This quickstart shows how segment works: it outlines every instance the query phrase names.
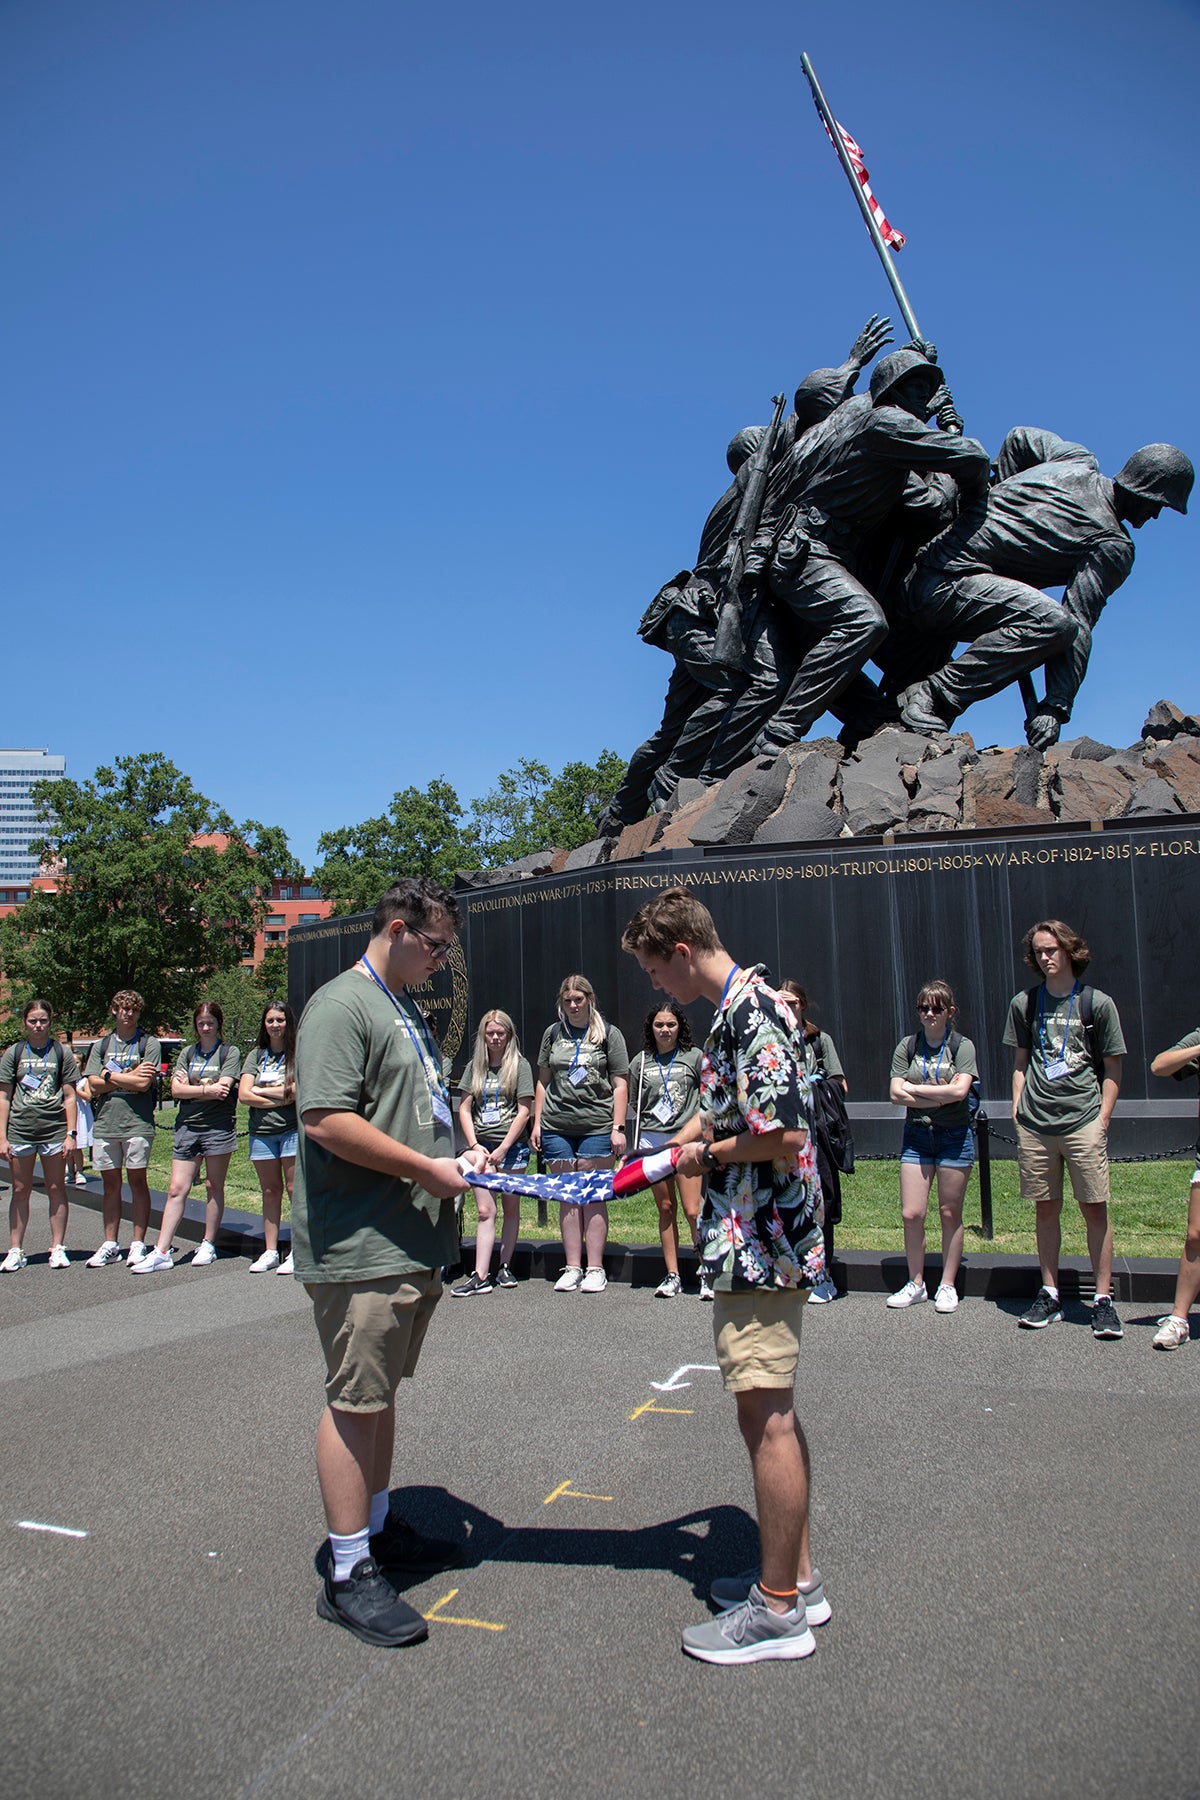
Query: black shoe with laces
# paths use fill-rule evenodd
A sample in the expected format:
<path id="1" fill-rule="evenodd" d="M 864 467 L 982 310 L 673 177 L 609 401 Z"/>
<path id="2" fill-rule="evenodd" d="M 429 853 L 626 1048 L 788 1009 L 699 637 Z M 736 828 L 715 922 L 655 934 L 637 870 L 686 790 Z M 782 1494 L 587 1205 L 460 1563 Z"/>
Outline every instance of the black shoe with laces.
<path id="1" fill-rule="evenodd" d="M 1063 1316 L 1059 1299 L 1053 1295 L 1043 1285 L 1029 1309 L 1018 1320 L 1019 1326 L 1031 1329 L 1041 1329 L 1055 1322 L 1060 1322 Z"/>
<path id="2" fill-rule="evenodd" d="M 490 1294 L 493 1290 L 493 1283 L 489 1275 L 481 1277 L 478 1273 L 472 1272 L 468 1277 L 451 1287 L 451 1297 L 472 1297 Z"/>
<path id="3" fill-rule="evenodd" d="M 1093 1335 L 1097 1338 L 1110 1338 L 1119 1339 L 1124 1335 L 1122 1326 L 1110 1296 L 1103 1296 L 1094 1301 L 1091 1311 L 1091 1326 Z"/>
<path id="4" fill-rule="evenodd" d="M 368 1556 L 357 1563 L 346 1581 L 336 1581 L 327 1573 L 316 1603 L 317 1615 L 341 1626 L 366 1643 L 383 1647 L 401 1647 L 427 1639 L 428 1631 L 425 1619 L 398 1595 L 374 1560 Z"/>
<path id="5" fill-rule="evenodd" d="M 502 1264 L 499 1268 L 495 1280 L 495 1286 L 504 1289 L 511 1289 L 517 1287 L 518 1283 L 509 1266 Z"/>
<path id="6" fill-rule="evenodd" d="M 460 1565 L 463 1559 L 463 1547 L 451 1541 L 428 1537 L 416 1530 L 398 1515 L 390 1513 L 381 1531 L 371 1535 L 369 1542 L 372 1557 L 384 1572 L 426 1576 Z"/>

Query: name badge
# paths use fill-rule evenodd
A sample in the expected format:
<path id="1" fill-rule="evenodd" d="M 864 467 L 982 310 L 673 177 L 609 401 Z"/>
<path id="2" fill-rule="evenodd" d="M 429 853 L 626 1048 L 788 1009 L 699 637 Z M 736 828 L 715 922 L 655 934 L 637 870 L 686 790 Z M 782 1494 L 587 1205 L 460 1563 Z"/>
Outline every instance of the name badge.
<path id="1" fill-rule="evenodd" d="M 35 1092 L 39 1090 L 41 1085 L 41 1078 L 31 1072 L 27 1072 L 21 1078 L 20 1086 L 28 1091 Z"/>
<path id="2" fill-rule="evenodd" d="M 1062 1057 L 1046 1062 L 1044 1071 L 1046 1079 L 1051 1081 L 1061 1079 L 1069 1073 L 1068 1065 Z"/>
<path id="3" fill-rule="evenodd" d="M 109 1073 L 123 1072 L 123 1067 L 120 1061 L 115 1057 L 110 1057 L 104 1064 L 104 1070 Z"/>
<path id="4" fill-rule="evenodd" d="M 431 1102 L 433 1117 L 436 1122 L 445 1127 L 451 1127 L 452 1121 L 449 1106 L 440 1093 L 431 1093 Z"/>
<path id="5" fill-rule="evenodd" d="M 489 1125 L 497 1125 L 500 1121 L 500 1108 L 495 1104 L 487 1104 L 481 1112 L 481 1123 Z"/>
<path id="6" fill-rule="evenodd" d="M 587 1082 L 589 1072 L 587 1066 L 581 1063 L 570 1070 L 568 1078 L 572 1086 L 579 1087 Z"/>
<path id="7" fill-rule="evenodd" d="M 674 1111 L 670 1095 L 665 1090 L 651 1111 L 651 1115 L 665 1125 L 672 1119 Z"/>

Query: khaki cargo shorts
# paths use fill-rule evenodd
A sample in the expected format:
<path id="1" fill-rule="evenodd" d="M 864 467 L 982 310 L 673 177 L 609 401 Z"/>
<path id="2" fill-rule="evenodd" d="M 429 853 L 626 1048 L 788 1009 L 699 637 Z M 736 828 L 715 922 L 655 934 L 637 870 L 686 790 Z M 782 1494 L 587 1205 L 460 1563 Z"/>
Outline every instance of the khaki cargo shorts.
<path id="1" fill-rule="evenodd" d="M 405 1274 L 357 1283 L 305 1283 L 313 1303 L 314 1315 L 327 1366 L 326 1397 L 329 1406 L 345 1411 L 367 1413 L 387 1410 L 401 1380 L 413 1376 L 432 1315 L 444 1289 L 439 1271 L 411 1271 Z"/>
<path id="2" fill-rule="evenodd" d="M 798 1363 L 803 1308 L 810 1292 L 807 1288 L 729 1293 L 718 1290 L 714 1296 L 713 1330 L 718 1361 L 727 1392 L 766 1388 L 792 1388 Z"/>
<path id="3" fill-rule="evenodd" d="M 1059 1136 L 1034 1132 L 1017 1122 L 1020 1195 L 1024 1201 L 1036 1204 L 1062 1203 L 1064 1189 L 1064 1169 L 1068 1170 L 1075 1200 L 1081 1207 L 1106 1204 L 1111 1200 L 1106 1135 L 1098 1119 Z"/>

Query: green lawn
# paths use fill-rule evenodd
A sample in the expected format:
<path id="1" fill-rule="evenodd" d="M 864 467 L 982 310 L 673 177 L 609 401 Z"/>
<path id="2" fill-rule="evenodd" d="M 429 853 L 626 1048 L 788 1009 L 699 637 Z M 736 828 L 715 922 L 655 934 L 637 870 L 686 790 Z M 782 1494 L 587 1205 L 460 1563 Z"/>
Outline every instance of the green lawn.
<path id="1" fill-rule="evenodd" d="M 1111 1176 L 1115 1249 L 1118 1256 L 1177 1258 L 1182 1247 L 1192 1162 L 1112 1164 Z M 853 1176 L 843 1177 L 843 1221 L 835 1234 L 839 1248 L 902 1252 L 897 1162 L 861 1163 Z M 1031 1257 L 1035 1251 L 1031 1210 L 1020 1201 L 1015 1161 L 992 1162 L 994 1236 L 989 1249 Z M 610 1203 L 610 1237 L 615 1241 L 633 1245 L 658 1243 L 657 1211 L 649 1194 Z M 229 1168 L 226 1195 L 230 1207 L 260 1213 L 260 1192 L 243 1137 Z M 150 1162 L 151 1186 L 165 1190 L 169 1181 L 174 1107 L 166 1107 L 157 1114 L 159 1127 Z M 1069 1190 L 1063 1212 L 1063 1251 L 1070 1256 L 1086 1254 L 1082 1217 L 1070 1198 Z M 544 1240 L 557 1235 L 557 1208 L 550 1206 L 548 1225 L 537 1225 L 537 1201 L 523 1200 L 521 1214 L 521 1237 Z M 978 1174 L 972 1176 L 966 1199 L 967 1251 L 984 1244 L 980 1227 Z M 940 1246 L 940 1228 L 934 1201 L 927 1226 L 930 1250 Z M 473 1200 L 467 1199 L 463 1226 L 466 1237 L 474 1235 L 476 1216 Z M 193 1191 L 193 1198 L 203 1198 L 203 1184 Z"/>

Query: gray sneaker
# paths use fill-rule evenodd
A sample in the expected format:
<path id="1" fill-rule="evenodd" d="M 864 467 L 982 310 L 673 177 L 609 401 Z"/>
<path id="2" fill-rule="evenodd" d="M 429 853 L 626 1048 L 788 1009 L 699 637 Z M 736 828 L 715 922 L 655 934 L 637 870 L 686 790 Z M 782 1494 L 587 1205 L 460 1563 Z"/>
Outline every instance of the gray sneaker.
<path id="1" fill-rule="evenodd" d="M 682 1647 L 685 1653 L 700 1660 L 718 1664 L 743 1664 L 766 1660 L 794 1660 L 810 1656 L 815 1649 L 815 1640 L 805 1617 L 797 1613 L 777 1614 L 769 1608 L 757 1585 L 751 1587 L 748 1599 L 703 1624 L 687 1628 L 682 1635 Z"/>
<path id="2" fill-rule="evenodd" d="M 735 1576 L 716 1579 L 710 1587 L 710 1596 L 713 1603 L 723 1611 L 745 1603 L 760 1576 L 760 1569 L 754 1568 L 743 1571 Z M 832 1616 L 832 1610 L 824 1590 L 821 1572 L 814 1566 L 810 1583 L 797 1589 L 804 1604 L 809 1627 L 825 1625 Z"/>

